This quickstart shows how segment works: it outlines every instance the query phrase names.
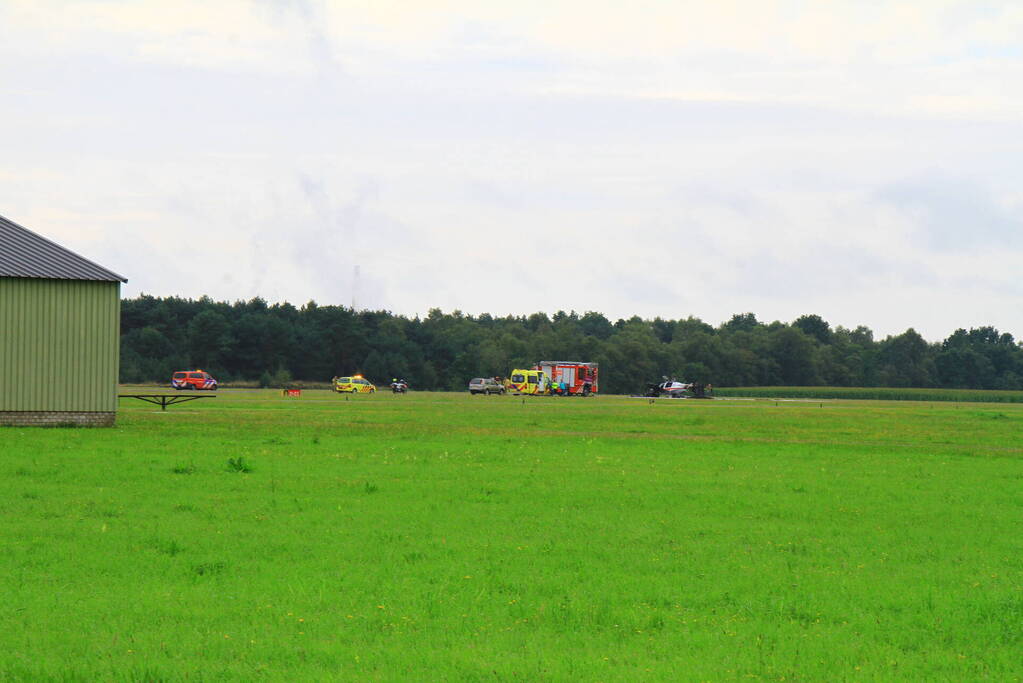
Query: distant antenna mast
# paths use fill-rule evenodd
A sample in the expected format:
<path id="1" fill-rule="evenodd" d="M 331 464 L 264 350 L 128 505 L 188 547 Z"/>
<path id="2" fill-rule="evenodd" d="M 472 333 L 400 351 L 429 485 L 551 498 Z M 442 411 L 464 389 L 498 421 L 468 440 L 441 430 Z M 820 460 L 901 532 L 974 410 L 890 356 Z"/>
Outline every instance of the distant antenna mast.
<path id="1" fill-rule="evenodd" d="M 360 266 L 356 264 L 354 267 L 353 275 L 352 294 L 352 302 L 351 306 L 353 311 L 356 310 L 358 289 L 360 273 Z"/>

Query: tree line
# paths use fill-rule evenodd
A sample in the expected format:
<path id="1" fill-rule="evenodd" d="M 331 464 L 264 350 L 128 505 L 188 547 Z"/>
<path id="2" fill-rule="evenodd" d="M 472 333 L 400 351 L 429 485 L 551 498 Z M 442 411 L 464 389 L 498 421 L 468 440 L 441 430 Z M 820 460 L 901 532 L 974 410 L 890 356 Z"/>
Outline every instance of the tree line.
<path id="1" fill-rule="evenodd" d="M 603 393 L 634 393 L 663 375 L 724 386 L 864 386 L 1023 389 L 1023 349 L 1010 334 L 988 327 L 957 330 L 941 342 L 929 343 L 912 329 L 877 341 L 869 327 L 833 327 L 818 315 L 804 315 L 789 323 L 759 321 L 753 313 L 738 314 L 716 327 L 692 316 L 682 319 L 609 319 L 596 311 L 498 317 L 432 310 L 424 317 L 407 317 L 384 311 L 358 311 L 342 306 L 271 304 L 260 298 L 235 303 L 142 295 L 121 302 L 121 382 L 167 382 L 173 371 L 197 367 L 209 371 L 222 382 L 255 381 L 267 386 L 295 380 L 328 381 L 334 376 L 360 373 L 381 384 L 402 376 L 416 389 L 462 390 L 471 377 L 502 375 L 546 358 L 600 362 L 600 386 Z"/>

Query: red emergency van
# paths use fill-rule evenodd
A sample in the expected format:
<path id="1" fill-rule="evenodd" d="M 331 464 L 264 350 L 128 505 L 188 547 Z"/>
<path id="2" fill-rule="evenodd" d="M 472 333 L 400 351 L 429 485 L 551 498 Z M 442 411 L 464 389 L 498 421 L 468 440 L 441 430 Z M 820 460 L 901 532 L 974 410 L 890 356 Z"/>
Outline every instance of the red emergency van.
<path id="1" fill-rule="evenodd" d="M 171 385 L 175 390 L 207 390 L 216 391 L 218 387 L 218 381 L 206 372 L 198 369 L 190 371 L 179 371 L 172 374 Z"/>

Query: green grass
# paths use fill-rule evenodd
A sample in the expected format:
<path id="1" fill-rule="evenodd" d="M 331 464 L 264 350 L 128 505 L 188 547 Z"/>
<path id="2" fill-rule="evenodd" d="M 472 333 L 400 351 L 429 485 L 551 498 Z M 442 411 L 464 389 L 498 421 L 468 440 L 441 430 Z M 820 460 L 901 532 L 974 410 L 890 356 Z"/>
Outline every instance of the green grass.
<path id="1" fill-rule="evenodd" d="M 792 398 L 818 399 L 875 400 L 897 400 L 935 402 L 1023 403 L 1023 391 L 926 388 L 858 387 L 835 387 L 813 386 L 789 387 L 768 387 L 714 387 L 714 394 L 719 397 Z"/>
<path id="2" fill-rule="evenodd" d="M 604 396 L 587 399 L 489 397 L 423 393 L 343 397 L 324 391 L 287 399 L 270 390 L 233 392 L 167 409 L 123 399 L 117 429 L 0 429 L 0 680 L 727 680 L 1021 680 L 1023 671 L 1023 406 L 861 402 L 655 401 Z"/>

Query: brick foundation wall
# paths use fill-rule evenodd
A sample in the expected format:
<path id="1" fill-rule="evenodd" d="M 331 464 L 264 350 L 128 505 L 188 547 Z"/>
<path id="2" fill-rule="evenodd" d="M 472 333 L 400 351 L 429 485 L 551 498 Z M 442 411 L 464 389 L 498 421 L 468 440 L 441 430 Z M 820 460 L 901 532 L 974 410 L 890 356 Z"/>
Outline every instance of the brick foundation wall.
<path id="1" fill-rule="evenodd" d="M 114 425 L 116 413 L 112 412 L 51 411 L 0 411 L 0 426 L 46 426 L 53 427 L 64 426 L 87 427 L 109 427 Z"/>

